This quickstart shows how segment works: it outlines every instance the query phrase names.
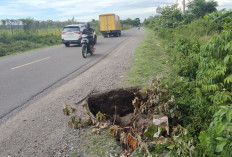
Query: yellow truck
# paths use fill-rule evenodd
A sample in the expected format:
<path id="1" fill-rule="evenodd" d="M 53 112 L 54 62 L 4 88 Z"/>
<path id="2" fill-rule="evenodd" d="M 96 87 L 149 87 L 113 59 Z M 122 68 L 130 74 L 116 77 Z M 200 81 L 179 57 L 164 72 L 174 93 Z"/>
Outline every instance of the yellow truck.
<path id="1" fill-rule="evenodd" d="M 120 36 L 121 36 L 121 28 L 120 19 L 118 15 L 112 13 L 110 14 L 103 14 L 99 15 L 100 26 L 100 30 L 102 34 L 105 38 L 112 35 L 117 37 Z"/>

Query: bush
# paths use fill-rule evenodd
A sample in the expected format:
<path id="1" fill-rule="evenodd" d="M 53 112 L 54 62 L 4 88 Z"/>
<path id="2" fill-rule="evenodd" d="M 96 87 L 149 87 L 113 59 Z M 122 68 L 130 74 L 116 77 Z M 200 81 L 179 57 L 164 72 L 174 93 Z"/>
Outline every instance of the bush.
<path id="1" fill-rule="evenodd" d="M 5 32 L 1 34 L 0 37 L 0 42 L 7 44 L 10 44 L 10 40 L 11 40 L 9 36 L 8 36 Z"/>
<path id="2" fill-rule="evenodd" d="M 165 14 L 165 16 L 151 18 L 146 20 L 145 23 L 148 27 L 155 31 L 157 35 L 163 39 L 163 46 L 172 57 L 171 62 L 170 63 L 174 66 L 178 66 L 178 76 L 174 82 L 168 82 L 171 94 L 175 95 L 176 101 L 176 105 L 178 106 L 182 116 L 179 123 L 189 130 L 189 135 L 193 137 L 196 146 L 195 153 L 196 156 L 231 156 L 232 138 L 231 129 L 232 127 L 231 123 L 232 86 L 232 38 L 231 25 L 230 12 L 224 12 L 224 14 L 216 15 L 216 17 L 212 17 L 214 13 L 209 16 L 211 18 L 202 18 L 189 22 L 189 17 L 183 16 L 183 20 L 174 20 L 178 24 L 173 27 L 165 26 L 161 25 L 159 19 L 165 20 L 161 22 L 168 24 L 170 16 L 171 18 L 173 14 Z M 229 31 L 221 31 L 221 26 L 222 28 Z M 211 19 L 215 20 L 213 23 Z"/>
<path id="3" fill-rule="evenodd" d="M 197 38 L 191 40 L 184 38 L 182 38 L 177 41 L 175 45 L 175 48 L 178 53 L 179 59 L 178 64 L 180 69 L 179 71 L 179 75 L 185 77 L 189 78 L 191 80 L 195 80 L 196 78 L 196 73 L 198 66 L 198 64 L 195 58 L 196 54 L 198 54 L 200 51 L 200 46 L 199 42 Z"/>
<path id="4" fill-rule="evenodd" d="M 6 49 L 1 47 L 0 48 L 0 57 L 3 56 L 7 55 L 6 54 Z"/>
<path id="5" fill-rule="evenodd" d="M 232 135 L 231 131 L 232 125 L 232 117 L 231 119 L 232 111 L 232 107 L 230 106 L 221 106 L 219 111 L 214 114 L 214 118 L 209 127 L 206 131 L 201 131 L 199 138 L 200 140 L 200 144 L 199 144 L 197 149 L 205 155 L 210 156 L 216 156 L 214 155 L 221 156 L 232 156 Z"/>

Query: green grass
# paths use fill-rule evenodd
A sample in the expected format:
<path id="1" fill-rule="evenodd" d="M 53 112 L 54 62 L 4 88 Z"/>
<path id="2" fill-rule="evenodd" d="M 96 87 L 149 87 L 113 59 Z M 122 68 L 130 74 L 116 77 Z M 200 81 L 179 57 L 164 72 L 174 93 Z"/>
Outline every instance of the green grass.
<path id="1" fill-rule="evenodd" d="M 136 53 L 133 59 L 130 69 L 127 73 L 127 77 L 125 77 L 123 84 L 123 86 L 133 85 L 134 86 L 141 86 L 146 88 L 150 87 L 151 81 L 157 77 L 161 77 L 163 79 L 170 79 L 170 75 L 174 74 L 173 72 L 174 66 L 171 71 L 168 61 L 168 56 L 169 56 L 166 52 L 164 47 L 162 45 L 161 40 L 155 35 L 154 31 L 148 30 L 146 30 L 146 38 L 143 43 L 140 44 L 136 51 Z"/>
<path id="2" fill-rule="evenodd" d="M 85 128 L 85 130 L 80 136 L 80 143 L 78 147 L 73 150 L 72 155 L 74 157 L 79 156 L 84 152 L 89 155 L 106 156 L 107 152 L 116 153 L 116 154 L 120 153 L 121 149 L 117 144 L 116 140 L 114 137 L 110 136 L 109 129 L 107 129 L 101 130 L 101 131 L 100 135 L 93 133 L 92 132 L 92 127 L 88 127 L 90 128 Z"/>
<path id="3" fill-rule="evenodd" d="M 41 48 L 54 45 L 61 44 L 61 40 L 60 33 L 58 35 L 58 30 L 54 29 L 53 31 L 51 30 L 50 29 L 48 34 L 46 34 L 45 30 L 39 30 L 38 33 L 32 33 L 16 32 L 12 33 L 6 30 L 1 30 L 0 35 L 0 57 L 10 55 L 24 52 L 30 50 L 34 49 Z"/>

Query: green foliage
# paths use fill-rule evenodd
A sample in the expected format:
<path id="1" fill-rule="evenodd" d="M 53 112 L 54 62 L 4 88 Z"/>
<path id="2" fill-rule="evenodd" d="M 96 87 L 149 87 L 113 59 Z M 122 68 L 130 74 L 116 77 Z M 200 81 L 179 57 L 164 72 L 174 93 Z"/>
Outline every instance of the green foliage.
<path id="1" fill-rule="evenodd" d="M 124 25 L 128 25 L 135 26 L 135 27 L 141 24 L 140 21 L 140 19 L 139 18 L 135 18 L 133 21 L 131 18 L 129 18 L 125 20 L 120 20 L 120 22 L 122 26 Z"/>
<path id="2" fill-rule="evenodd" d="M 178 52 L 179 62 L 178 62 L 180 70 L 179 71 L 179 75 L 182 76 L 187 77 L 191 80 L 195 80 L 196 78 L 196 70 L 197 72 L 198 65 L 197 61 L 195 59 L 195 55 L 199 53 L 200 51 L 200 44 L 198 40 L 199 39 L 193 39 L 191 40 L 182 38 L 178 40 L 175 45 L 175 48 Z"/>
<path id="3" fill-rule="evenodd" d="M 218 5 L 218 3 L 213 0 L 208 1 L 208 2 L 205 0 L 192 0 L 187 6 L 195 18 L 205 17 L 203 16 L 209 13 L 211 13 L 217 10 L 216 8 Z"/>
<path id="4" fill-rule="evenodd" d="M 177 121 L 188 130 L 188 141 L 192 141 L 196 147 L 195 150 L 190 147 L 185 147 L 187 151 L 183 154 L 181 156 L 190 156 L 189 152 L 194 151 L 194 156 L 231 156 L 231 122 L 232 86 L 232 52 L 231 11 L 223 10 L 219 12 L 214 12 L 208 15 L 203 20 L 202 18 L 190 21 L 191 15 L 196 18 L 203 17 L 206 13 L 210 13 L 216 5 L 215 1 L 206 2 L 203 0 L 196 0 L 191 3 L 197 6 L 191 6 L 192 15 L 188 12 L 182 16 L 182 20 L 176 19 L 175 21 L 176 25 L 169 27 L 160 24 L 162 23 L 160 22 L 167 23 L 172 16 L 171 12 L 161 16 L 152 17 L 144 21 L 144 24 L 156 32 L 159 37 L 163 39 L 162 45 L 171 57 L 169 59 L 171 69 L 177 66 L 178 68 L 178 77 L 176 77 L 174 82 L 167 82 L 172 95 L 175 95 L 176 101 L 175 103 L 181 112 L 181 118 Z M 176 146 L 172 145 L 169 147 L 171 156 L 180 156 L 177 152 Z M 211 5 L 211 6 L 197 13 L 192 10 Z M 185 141 L 186 137 L 184 136 L 179 138 L 180 141 Z M 183 143 L 180 148 L 184 148 Z"/>
<path id="5" fill-rule="evenodd" d="M 153 139 L 154 134 L 157 132 L 157 126 L 153 125 L 155 124 L 150 124 L 148 128 L 145 130 L 144 135 L 150 139 L 150 140 Z"/>
<path id="6" fill-rule="evenodd" d="M 5 32 L 1 34 L 0 37 L 0 42 L 4 43 L 5 44 L 9 44 L 10 42 L 10 38 Z"/>
<path id="7" fill-rule="evenodd" d="M 207 15 L 203 18 L 207 19 L 210 23 L 216 23 L 220 26 L 218 26 L 218 30 L 222 31 L 223 29 L 227 30 L 231 30 L 232 28 L 232 24 L 231 26 L 232 20 L 232 15 L 231 10 L 220 10 L 222 11 L 217 11 Z"/>
<path id="8" fill-rule="evenodd" d="M 43 34 L 33 33 L 25 33 L 21 32 L 12 34 L 8 34 L 5 32 L 1 33 L 3 34 L 0 33 L 0 46 L 1 44 L 0 52 L 0 56 L 10 55 L 11 54 L 28 50 L 36 48 L 38 48 L 51 45 L 60 44 L 60 33 L 59 35 L 49 34 L 41 35 Z"/>
<path id="9" fill-rule="evenodd" d="M 214 114 L 214 118 L 209 127 L 206 131 L 201 131 L 199 138 L 200 139 L 200 143 L 198 147 L 198 149 L 202 151 L 204 155 L 211 156 L 231 156 L 232 154 L 231 150 L 232 148 L 232 131 L 231 133 L 232 127 L 232 117 L 231 119 L 232 111 L 232 107 L 230 106 L 221 106 L 219 111 Z"/>
<path id="10" fill-rule="evenodd" d="M 104 114 L 103 114 L 99 111 L 96 115 L 96 119 L 100 122 L 105 122 L 106 120 L 106 118 Z"/>
<path id="11" fill-rule="evenodd" d="M 208 95 L 213 101 L 214 105 L 223 105 L 227 104 L 231 102 L 232 82 L 231 78 L 232 70 L 232 62 L 231 58 L 232 54 L 232 32 L 228 31 L 222 33 L 218 36 L 214 37 L 207 45 L 202 47 L 201 51 L 198 55 L 197 58 L 199 62 L 199 67 L 197 73 L 197 80 L 196 78 L 197 83 L 200 87 L 202 90 L 203 94 Z"/>
<path id="12" fill-rule="evenodd" d="M 0 25 L 0 56 L 10 55 L 12 54 L 21 52 L 37 48 L 39 48 L 52 45 L 60 44 L 61 42 L 61 36 L 60 38 L 61 29 L 66 25 L 71 24 L 78 23 L 73 17 L 71 20 L 63 21 L 64 22 L 48 20 L 46 21 L 38 21 L 31 18 L 28 18 L 24 19 L 1 19 L 2 25 Z"/>
<path id="13" fill-rule="evenodd" d="M 172 6 L 167 6 L 163 8 L 162 15 L 163 16 L 159 16 L 151 17 L 147 20 L 146 18 L 144 21 L 144 25 L 148 26 L 150 28 L 157 30 L 164 28 L 174 28 L 180 25 L 183 21 L 183 17 L 182 13 L 180 9 L 178 9 L 177 5 L 170 5 Z"/>
<path id="14" fill-rule="evenodd" d="M 175 156 L 193 156 L 194 152 L 194 148 L 195 148 L 193 144 L 193 139 L 190 137 L 189 139 L 187 135 L 188 133 L 188 131 L 184 128 L 179 125 L 173 129 L 172 136 L 173 141 L 174 141 L 172 145 L 168 146 L 169 150 L 170 150 L 168 154 L 166 156 L 170 157 Z"/>
<path id="15" fill-rule="evenodd" d="M 24 32 L 29 33 L 29 32 L 32 27 L 33 22 L 34 20 L 30 18 L 26 18 L 28 19 L 21 19 L 23 26 Z"/>
<path id="16" fill-rule="evenodd" d="M 178 9 L 177 5 L 174 5 L 170 6 L 165 6 L 167 7 L 163 8 L 162 15 L 160 19 L 160 26 L 163 27 L 174 28 L 178 26 L 182 21 L 183 20 L 183 16 L 180 9 Z"/>
<path id="17" fill-rule="evenodd" d="M 165 73 L 164 77 L 168 77 L 172 73 L 169 68 L 167 64 L 167 56 L 163 47 L 162 47 L 160 42 L 158 38 L 153 31 L 149 30 L 147 32 L 146 38 L 142 44 L 137 48 L 136 53 L 134 57 L 133 62 L 131 66 L 131 70 L 128 72 L 128 76 L 125 79 L 124 83 L 128 85 L 140 86 L 148 88 L 149 87 L 151 82 L 154 78 L 154 77 L 163 74 L 161 73 Z"/>
<path id="18" fill-rule="evenodd" d="M 149 148 L 151 153 L 153 154 L 157 154 L 158 155 L 166 151 L 169 146 L 169 144 L 167 143 L 162 143 L 164 144 L 160 144 L 153 146 L 155 147 L 151 147 Z"/>
<path id="19" fill-rule="evenodd" d="M 3 56 L 7 55 L 6 54 L 6 52 L 5 48 L 0 47 L 0 57 Z"/>

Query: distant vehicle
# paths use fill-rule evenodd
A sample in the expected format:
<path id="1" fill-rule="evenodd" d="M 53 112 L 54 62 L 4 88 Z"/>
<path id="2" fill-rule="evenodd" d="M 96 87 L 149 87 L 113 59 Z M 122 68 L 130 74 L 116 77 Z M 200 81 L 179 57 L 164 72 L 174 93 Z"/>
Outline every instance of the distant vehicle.
<path id="1" fill-rule="evenodd" d="M 69 45 L 72 44 L 79 44 L 77 45 L 81 46 L 81 34 L 82 32 L 85 28 L 85 24 L 74 24 L 72 25 L 68 25 L 63 28 L 61 36 L 62 40 L 62 43 L 67 47 L 71 46 Z M 97 40 L 97 36 L 95 32 L 94 33 L 94 44 L 96 44 Z"/>
<path id="2" fill-rule="evenodd" d="M 112 35 L 116 37 L 121 36 L 121 28 L 120 19 L 118 15 L 112 13 L 110 14 L 105 14 L 99 15 L 100 26 L 100 30 L 102 34 L 105 38 Z"/>

